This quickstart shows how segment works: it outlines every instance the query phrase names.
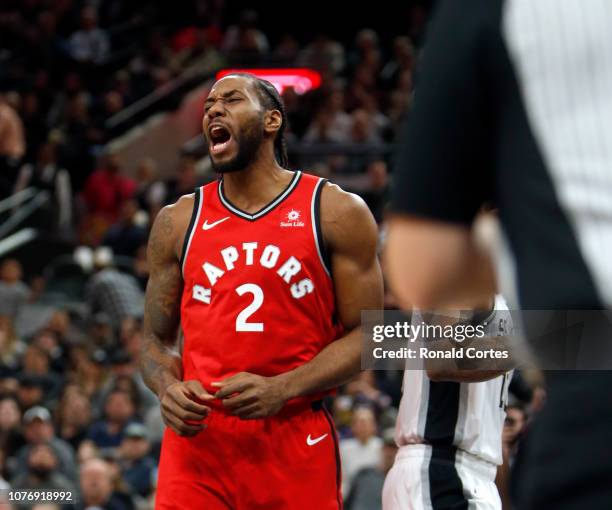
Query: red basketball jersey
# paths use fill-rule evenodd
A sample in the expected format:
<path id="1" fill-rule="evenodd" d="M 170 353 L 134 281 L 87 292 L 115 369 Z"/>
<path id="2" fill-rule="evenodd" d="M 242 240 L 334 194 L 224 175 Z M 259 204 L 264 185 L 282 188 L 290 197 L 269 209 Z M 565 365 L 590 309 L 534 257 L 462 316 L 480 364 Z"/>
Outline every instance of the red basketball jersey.
<path id="1" fill-rule="evenodd" d="M 216 391 L 209 384 L 243 371 L 270 376 L 291 370 L 309 361 L 340 334 L 340 327 L 335 320 L 335 297 L 319 225 L 319 198 L 325 180 L 297 171 L 286 189 L 272 202 L 256 213 L 250 215 L 236 207 L 224 196 L 222 180 L 211 183 L 196 190 L 193 215 L 186 235 L 181 261 L 184 283 L 181 307 L 181 320 L 184 336 L 183 355 L 184 380 L 199 379 L 208 391 Z"/>

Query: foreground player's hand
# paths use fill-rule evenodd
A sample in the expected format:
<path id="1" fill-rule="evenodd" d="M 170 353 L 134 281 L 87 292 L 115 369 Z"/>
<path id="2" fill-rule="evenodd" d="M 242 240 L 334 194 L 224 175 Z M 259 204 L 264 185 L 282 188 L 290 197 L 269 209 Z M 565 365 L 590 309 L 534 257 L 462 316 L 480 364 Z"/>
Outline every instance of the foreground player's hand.
<path id="1" fill-rule="evenodd" d="M 214 386 L 220 388 L 215 395 L 232 414 L 244 419 L 253 419 L 269 417 L 277 413 L 282 407 L 286 401 L 285 386 L 278 378 L 261 376 L 245 372 L 241 372 L 220 382 L 211 383 Z"/>
<path id="2" fill-rule="evenodd" d="M 197 434 L 207 426 L 201 422 L 209 415 L 210 408 L 202 403 L 211 400 L 215 398 L 204 389 L 199 381 L 193 380 L 189 381 L 182 381 L 174 383 L 168 386 L 161 398 L 161 412 L 164 423 L 180 436 L 193 436 Z"/>

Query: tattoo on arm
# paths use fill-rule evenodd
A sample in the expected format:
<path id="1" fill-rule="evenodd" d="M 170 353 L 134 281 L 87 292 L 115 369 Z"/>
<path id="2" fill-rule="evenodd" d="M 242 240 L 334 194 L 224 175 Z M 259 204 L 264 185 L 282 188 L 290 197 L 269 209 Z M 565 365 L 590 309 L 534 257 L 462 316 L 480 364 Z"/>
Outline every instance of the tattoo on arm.
<path id="1" fill-rule="evenodd" d="M 152 229 L 148 247 L 148 256 L 150 267 L 150 278 L 146 289 L 143 345 L 141 359 L 141 370 L 145 383 L 160 397 L 168 385 L 182 379 L 182 365 L 181 358 L 176 348 L 178 327 L 180 320 L 180 301 L 183 283 L 178 260 L 174 250 L 174 239 L 175 235 L 173 221 L 169 209 L 164 209 L 159 214 Z"/>

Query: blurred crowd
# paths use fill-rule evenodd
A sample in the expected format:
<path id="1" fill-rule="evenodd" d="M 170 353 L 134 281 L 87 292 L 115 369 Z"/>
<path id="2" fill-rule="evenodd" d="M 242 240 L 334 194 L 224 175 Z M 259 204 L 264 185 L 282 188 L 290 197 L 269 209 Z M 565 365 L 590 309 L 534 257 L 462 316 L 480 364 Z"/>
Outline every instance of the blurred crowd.
<path id="1" fill-rule="evenodd" d="M 85 244 L 99 244 L 110 225 L 119 218 L 123 203 L 139 194 L 140 207 L 149 214 L 195 185 L 193 177 L 184 177 L 185 183 L 161 181 L 159 176 L 173 175 L 178 182 L 182 169 L 158 169 L 153 161 L 138 161 L 138 175 L 126 175 L 106 146 L 132 124 L 116 120 L 125 109 L 150 93 L 160 93 L 157 104 L 169 101 L 163 93 L 177 78 L 199 66 L 211 75 L 224 65 L 279 65 L 312 67 L 322 74 L 322 87 L 301 95 L 289 86 L 282 92 L 289 119 L 288 141 L 301 144 L 302 150 L 292 154 L 293 165 L 336 178 L 346 188 L 362 193 L 381 221 L 388 178 L 389 146 L 410 104 L 415 55 L 413 41 L 405 35 L 383 43 L 373 29 L 361 29 L 352 40 L 340 42 L 322 33 L 301 42 L 289 33 L 270 41 L 261 28 L 257 13 L 250 11 L 235 13 L 224 8 L 224 2 L 192 2 L 193 11 L 170 15 L 167 4 L 116 1 L 88 2 L 73 0 L 31 0 L 4 2 L 0 8 L 0 30 L 4 36 L 0 58 L 0 198 L 32 186 L 50 193 L 51 199 L 45 227 L 56 227 L 67 235 L 76 231 Z M 171 101 L 161 107 L 170 108 L 177 105 Z"/>
<path id="2" fill-rule="evenodd" d="M 190 1 L 191 10 L 179 17 L 161 3 L 137 1 L 18 0 L 1 3 L 0 18 L 3 46 L 0 52 L 0 199 L 30 187 L 49 193 L 50 201 L 30 223 L 68 238 L 80 249 L 48 265 L 43 274 L 25 274 L 18 259 L 6 258 L 0 263 L 0 487 L 74 490 L 81 496 L 73 508 L 151 509 L 155 491 L 157 462 L 163 426 L 156 397 L 146 388 L 137 369 L 142 335 L 143 297 L 148 275 L 146 248 L 149 228 L 160 208 L 216 176 L 199 173 L 196 157 L 184 154 L 177 169 L 159 169 L 153 159 L 138 160 L 135 173 L 127 175 L 117 155 L 106 149 L 108 142 L 121 134 L 112 118 L 151 92 L 160 91 L 188 69 L 241 65 L 277 64 L 308 66 L 322 73 L 322 87 L 301 95 L 289 87 L 282 93 L 289 119 L 288 141 L 301 149 L 289 152 L 293 166 L 329 177 L 347 189 L 362 194 L 384 231 L 390 145 L 410 105 L 416 54 L 413 42 L 422 30 L 423 19 L 411 25 L 412 37 L 400 36 L 384 43 L 373 29 L 361 29 L 350 41 L 337 41 L 323 33 L 301 42 L 290 33 L 269 41 L 254 11 L 228 14 L 223 1 Z M 394 458 L 393 428 L 399 402 L 402 373 L 365 371 L 329 401 L 340 435 L 346 510 L 379 509 L 383 479 Z M 537 396 L 527 395 L 510 406 L 503 442 L 509 458 L 515 454 L 517 441 L 537 406 Z M 387 292 L 386 307 L 395 307 L 393 297 Z M 36 505 L 37 510 L 52 510 L 55 505 Z"/>

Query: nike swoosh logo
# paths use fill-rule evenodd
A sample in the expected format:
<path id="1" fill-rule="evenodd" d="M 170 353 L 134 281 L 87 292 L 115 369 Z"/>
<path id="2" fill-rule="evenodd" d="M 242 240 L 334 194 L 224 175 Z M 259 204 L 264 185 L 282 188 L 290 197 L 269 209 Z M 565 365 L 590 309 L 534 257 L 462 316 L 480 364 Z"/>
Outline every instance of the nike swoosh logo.
<path id="1" fill-rule="evenodd" d="M 228 216 L 212 223 L 208 223 L 206 219 L 202 227 L 204 231 L 205 230 L 208 230 L 213 228 L 217 225 L 225 221 L 231 217 Z"/>
<path id="2" fill-rule="evenodd" d="M 306 442 L 308 446 L 312 446 L 318 443 L 328 436 L 327 432 L 326 434 L 323 435 L 314 439 L 312 439 L 310 433 L 308 436 L 306 440 Z"/>

